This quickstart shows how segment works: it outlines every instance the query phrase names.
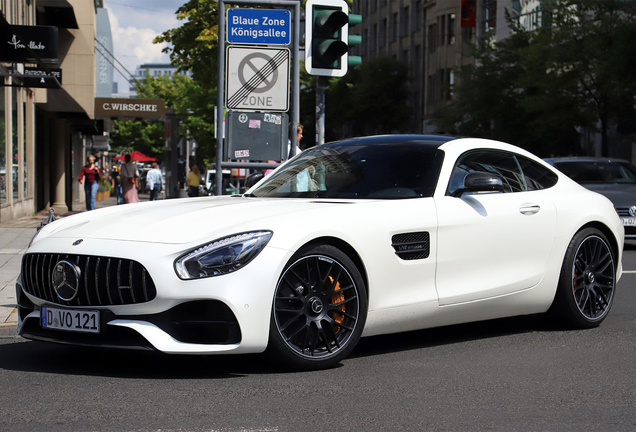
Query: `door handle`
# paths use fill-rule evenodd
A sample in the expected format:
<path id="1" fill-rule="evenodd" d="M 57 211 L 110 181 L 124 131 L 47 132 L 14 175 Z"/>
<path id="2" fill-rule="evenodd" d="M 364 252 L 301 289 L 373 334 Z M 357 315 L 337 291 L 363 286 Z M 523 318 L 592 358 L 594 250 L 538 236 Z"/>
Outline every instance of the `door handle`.
<path id="1" fill-rule="evenodd" d="M 528 204 L 520 207 L 519 210 L 522 214 L 526 215 L 530 215 L 538 213 L 540 210 L 540 206 L 536 204 Z"/>

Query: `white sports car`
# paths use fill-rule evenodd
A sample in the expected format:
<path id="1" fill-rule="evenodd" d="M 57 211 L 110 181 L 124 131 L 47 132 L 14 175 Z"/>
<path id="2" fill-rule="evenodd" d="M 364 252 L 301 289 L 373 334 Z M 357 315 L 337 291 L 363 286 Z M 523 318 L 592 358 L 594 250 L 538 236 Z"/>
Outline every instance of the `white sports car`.
<path id="1" fill-rule="evenodd" d="M 488 140 L 414 135 L 393 135 L 350 139 L 315 147 L 293 158 L 256 184 L 245 195 L 158 201 L 107 208 L 58 220 L 41 228 L 24 256 L 18 285 L 19 333 L 26 338 L 79 345 L 159 350 L 166 353 L 209 354 L 269 352 L 294 369 L 314 369 L 334 366 L 351 352 L 360 337 L 548 311 L 572 328 L 596 327 L 608 315 L 621 271 L 624 228 L 610 200 L 582 187 L 530 153 L 508 144 Z"/>

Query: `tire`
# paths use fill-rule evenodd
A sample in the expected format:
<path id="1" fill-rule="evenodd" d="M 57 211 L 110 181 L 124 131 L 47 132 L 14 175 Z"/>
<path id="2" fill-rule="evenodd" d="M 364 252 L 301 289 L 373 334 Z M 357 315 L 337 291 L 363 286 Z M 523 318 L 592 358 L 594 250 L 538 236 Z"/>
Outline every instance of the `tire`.
<path id="1" fill-rule="evenodd" d="M 595 228 L 587 228 L 578 232 L 570 242 L 565 255 L 555 298 L 551 311 L 554 317 L 570 328 L 581 329 L 597 327 L 607 316 L 613 303 L 616 281 L 616 269 L 615 256 L 605 235 Z"/>
<path id="2" fill-rule="evenodd" d="M 367 295 L 365 286 L 359 271 L 348 256 L 338 249 L 329 245 L 318 245 L 302 249 L 293 256 L 278 282 L 274 296 L 270 329 L 268 352 L 273 359 L 295 370 L 313 370 L 329 368 L 335 366 L 351 352 L 359 340 L 363 330 L 367 314 Z"/>

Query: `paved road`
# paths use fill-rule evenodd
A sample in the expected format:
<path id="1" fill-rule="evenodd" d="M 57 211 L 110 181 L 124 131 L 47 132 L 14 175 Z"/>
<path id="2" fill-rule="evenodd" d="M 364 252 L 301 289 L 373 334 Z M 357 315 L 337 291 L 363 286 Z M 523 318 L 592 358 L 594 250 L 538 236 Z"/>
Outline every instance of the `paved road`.
<path id="1" fill-rule="evenodd" d="M 342 366 L 331 370 L 309 373 L 283 373 L 260 356 L 230 357 L 173 357 L 163 355 L 89 350 L 32 342 L 13 336 L 10 329 L 0 329 L 0 431 L 404 431 L 636 431 L 636 248 L 625 253 L 624 266 L 627 272 L 619 284 L 613 311 L 600 328 L 584 331 L 563 331 L 547 325 L 538 315 L 364 339 Z"/>

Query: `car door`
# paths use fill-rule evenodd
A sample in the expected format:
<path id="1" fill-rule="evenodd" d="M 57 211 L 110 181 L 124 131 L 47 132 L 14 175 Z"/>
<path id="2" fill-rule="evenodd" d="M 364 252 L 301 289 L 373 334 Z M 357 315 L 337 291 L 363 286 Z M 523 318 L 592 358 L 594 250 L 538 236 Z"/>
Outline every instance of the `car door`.
<path id="1" fill-rule="evenodd" d="M 500 150 L 472 150 L 459 157 L 453 170 L 446 195 L 436 200 L 439 221 L 436 282 L 440 306 L 474 301 L 507 294 L 530 288 L 540 282 L 544 274 L 553 242 L 556 228 L 556 211 L 549 190 L 542 189 L 524 175 L 520 164 L 538 164 L 524 157 Z M 458 197 L 451 196 L 453 191 L 463 186 L 463 179 L 468 173 L 478 171 L 496 173 L 502 177 L 504 184 L 504 192 L 484 193 L 468 193 Z"/>

